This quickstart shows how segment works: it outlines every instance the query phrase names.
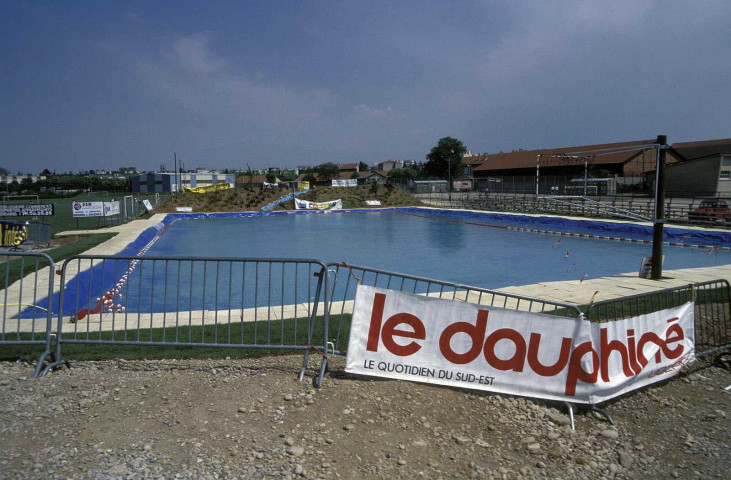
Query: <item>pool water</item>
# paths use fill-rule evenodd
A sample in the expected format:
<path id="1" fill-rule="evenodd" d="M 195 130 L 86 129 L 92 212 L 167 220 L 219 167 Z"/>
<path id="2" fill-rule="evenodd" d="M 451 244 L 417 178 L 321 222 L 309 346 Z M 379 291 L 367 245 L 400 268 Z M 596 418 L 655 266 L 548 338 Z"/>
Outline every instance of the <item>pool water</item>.
<path id="1" fill-rule="evenodd" d="M 383 212 L 347 212 L 326 214 L 207 218 L 175 221 L 145 255 L 152 256 L 177 256 L 311 258 L 329 262 L 345 261 L 351 264 L 371 267 L 486 288 L 496 288 L 548 281 L 578 280 L 638 271 L 643 257 L 651 257 L 651 245 L 520 232 L 479 224 L 471 216 L 468 223 L 454 221 L 454 213 L 447 218 L 438 215 L 416 216 L 387 211 Z M 731 263 L 731 252 L 724 250 L 713 251 L 694 248 L 664 246 L 664 270 L 722 265 Z"/>

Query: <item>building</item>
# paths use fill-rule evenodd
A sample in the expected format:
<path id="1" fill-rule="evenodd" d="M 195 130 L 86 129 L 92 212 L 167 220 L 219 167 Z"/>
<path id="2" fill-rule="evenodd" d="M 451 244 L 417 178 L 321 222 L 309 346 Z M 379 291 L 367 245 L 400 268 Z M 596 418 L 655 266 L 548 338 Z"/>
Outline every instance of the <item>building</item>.
<path id="1" fill-rule="evenodd" d="M 404 160 L 389 160 L 384 162 L 377 164 L 377 171 L 383 171 L 387 172 L 394 169 L 400 169 L 404 168 Z"/>
<path id="2" fill-rule="evenodd" d="M 388 180 L 388 173 L 385 171 L 378 171 L 374 172 L 368 172 L 363 174 L 357 178 L 359 184 L 372 183 L 385 184 Z"/>
<path id="3" fill-rule="evenodd" d="M 359 172 L 359 163 L 351 163 L 347 164 L 342 164 L 338 165 L 339 173 L 339 179 L 348 179 L 352 177 L 352 174 Z"/>
<path id="4" fill-rule="evenodd" d="M 132 192 L 137 193 L 153 193 L 176 192 L 185 188 L 191 188 L 227 183 L 233 188 L 235 184 L 235 175 L 218 173 L 181 173 L 176 175 L 175 173 L 150 173 L 130 176 Z"/>
<path id="5" fill-rule="evenodd" d="M 262 187 L 266 184 L 271 183 L 278 183 L 281 181 L 275 175 L 274 182 L 267 182 L 267 175 L 255 175 L 251 176 L 243 175 L 236 178 L 235 184 L 243 186 Z"/>
<path id="6" fill-rule="evenodd" d="M 731 139 L 720 139 L 716 140 L 689 142 L 673 144 L 667 155 L 671 160 L 665 170 L 665 189 L 666 195 L 695 197 L 702 196 L 714 196 L 731 197 Z M 648 174 L 648 178 L 654 177 L 654 167 Z"/>
<path id="7" fill-rule="evenodd" d="M 33 184 L 39 180 L 45 180 L 45 176 L 32 175 L 28 174 L 23 174 L 13 175 L 9 174 L 7 175 L 0 175 L 0 183 L 9 184 L 15 182 L 20 183 L 24 180 L 30 180 Z"/>

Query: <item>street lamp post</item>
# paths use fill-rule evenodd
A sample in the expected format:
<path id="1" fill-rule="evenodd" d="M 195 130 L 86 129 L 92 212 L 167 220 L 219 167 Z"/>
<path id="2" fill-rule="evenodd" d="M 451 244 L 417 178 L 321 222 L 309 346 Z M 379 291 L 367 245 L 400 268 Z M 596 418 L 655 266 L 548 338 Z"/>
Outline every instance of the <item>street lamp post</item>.
<path id="1" fill-rule="evenodd" d="M 451 207 L 452 196 L 451 195 L 452 191 L 451 172 L 451 159 L 454 154 L 454 150 L 450 150 L 450 155 L 448 159 L 448 198 L 450 206 Z"/>

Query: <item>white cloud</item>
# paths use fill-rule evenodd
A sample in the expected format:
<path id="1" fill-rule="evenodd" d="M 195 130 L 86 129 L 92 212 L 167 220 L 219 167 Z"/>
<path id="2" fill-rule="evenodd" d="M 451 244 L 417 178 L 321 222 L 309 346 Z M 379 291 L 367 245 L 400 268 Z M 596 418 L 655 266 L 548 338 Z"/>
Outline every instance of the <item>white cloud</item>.
<path id="1" fill-rule="evenodd" d="M 202 34 L 197 34 L 187 37 L 181 37 L 175 40 L 171 48 L 173 56 L 171 60 L 192 73 L 211 74 L 223 71 L 227 63 L 224 59 L 219 58 L 212 54 L 209 48 L 209 36 Z"/>
<path id="2" fill-rule="evenodd" d="M 364 104 L 359 104 L 354 109 L 357 115 L 360 117 L 372 120 L 390 120 L 398 118 L 402 116 L 396 112 L 393 108 L 389 106 L 383 109 L 372 108 Z"/>

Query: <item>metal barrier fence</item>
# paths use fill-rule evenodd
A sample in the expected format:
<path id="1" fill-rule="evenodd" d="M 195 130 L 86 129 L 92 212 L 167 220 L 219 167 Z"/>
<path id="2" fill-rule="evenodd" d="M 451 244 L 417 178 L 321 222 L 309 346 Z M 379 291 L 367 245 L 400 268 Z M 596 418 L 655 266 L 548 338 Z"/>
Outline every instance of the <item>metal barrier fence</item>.
<path id="1" fill-rule="evenodd" d="M 30 222 L 28 226 L 28 237 L 24 244 L 25 245 L 29 244 L 33 246 L 33 248 L 46 248 L 51 246 L 51 225 L 46 223 Z"/>
<path id="2" fill-rule="evenodd" d="M 695 284 L 610 300 L 598 302 L 589 306 L 585 315 L 588 320 L 596 322 L 619 320 L 678 306 L 690 301 L 695 301 L 695 335 L 696 355 L 700 357 L 731 347 L 731 289 L 727 280 L 715 280 Z"/>
<path id="3" fill-rule="evenodd" d="M 731 288 L 727 280 L 717 280 L 595 303 L 589 306 L 585 314 L 575 305 L 516 295 L 373 268 L 305 259 L 267 259 L 243 258 L 74 256 L 65 261 L 61 271 L 61 289 L 54 294 L 55 267 L 51 258 L 42 253 L 13 252 L 0 255 L 2 312 L 0 346 L 37 345 L 45 347 L 36 366 L 35 377 L 63 363 L 61 348 L 65 345 L 120 345 L 162 347 L 249 348 L 302 351 L 304 356 L 299 378 L 303 378 L 311 349 L 330 350 L 337 354 L 346 353 L 356 288 L 358 284 L 500 308 L 572 318 L 584 317 L 593 322 L 617 320 L 681 305 L 690 300 L 695 300 L 696 355 L 701 356 L 731 347 Z M 327 362 L 325 355 L 314 382 L 321 386 Z M 44 361 L 50 356 L 50 363 L 43 369 Z M 58 316 L 55 330 L 52 316 Z"/>
<path id="4" fill-rule="evenodd" d="M 349 265 L 342 263 L 328 263 L 328 272 L 334 276 L 331 285 L 329 309 L 330 334 L 329 338 L 335 354 L 346 354 L 355 291 L 358 284 L 385 288 L 398 291 L 506 309 L 545 314 L 571 318 L 578 318 L 583 314 L 576 305 L 545 300 L 524 296 L 509 294 L 470 286 L 361 266 Z"/>
<path id="5" fill-rule="evenodd" d="M 49 298 L 53 295 L 54 263 L 50 257 L 41 253 L 13 252 L 0 255 L 0 287 L 2 306 L 2 323 L 0 329 L 0 346 L 23 345 L 37 345 L 46 347 L 40 356 L 34 376 L 38 376 L 42 360 L 51 353 L 52 329 L 52 309 L 43 307 L 38 304 L 45 298 Z"/>
<path id="6" fill-rule="evenodd" d="M 460 208 L 502 212 L 583 216 L 598 218 L 609 218 L 628 213 L 635 216 L 650 218 L 654 215 L 654 198 L 646 196 L 619 195 L 582 197 L 578 194 L 574 195 L 553 195 L 549 194 L 538 196 L 532 193 L 502 193 L 472 191 L 468 192 L 453 192 L 421 193 L 413 194 L 416 198 L 433 207 Z M 666 220 L 679 223 L 689 223 L 720 227 L 731 227 L 731 213 L 721 207 L 715 212 L 702 206 L 709 198 L 688 198 L 670 197 L 665 200 L 665 214 Z M 731 205 L 731 198 L 714 197 L 715 201 Z"/>
<path id="7" fill-rule="evenodd" d="M 324 264 L 315 260 L 291 259 L 212 258 L 190 257 L 130 257 L 77 255 L 63 263 L 61 280 L 63 287 L 58 303 L 57 341 L 54 360 L 42 373 L 62 363 L 62 346 L 74 344 L 157 346 L 187 346 L 213 348 L 255 348 L 273 350 L 292 350 L 305 352 L 300 376 L 302 380 L 312 343 L 326 344 L 328 287 Z M 325 366 L 324 360 L 315 384 L 321 384 Z"/>

